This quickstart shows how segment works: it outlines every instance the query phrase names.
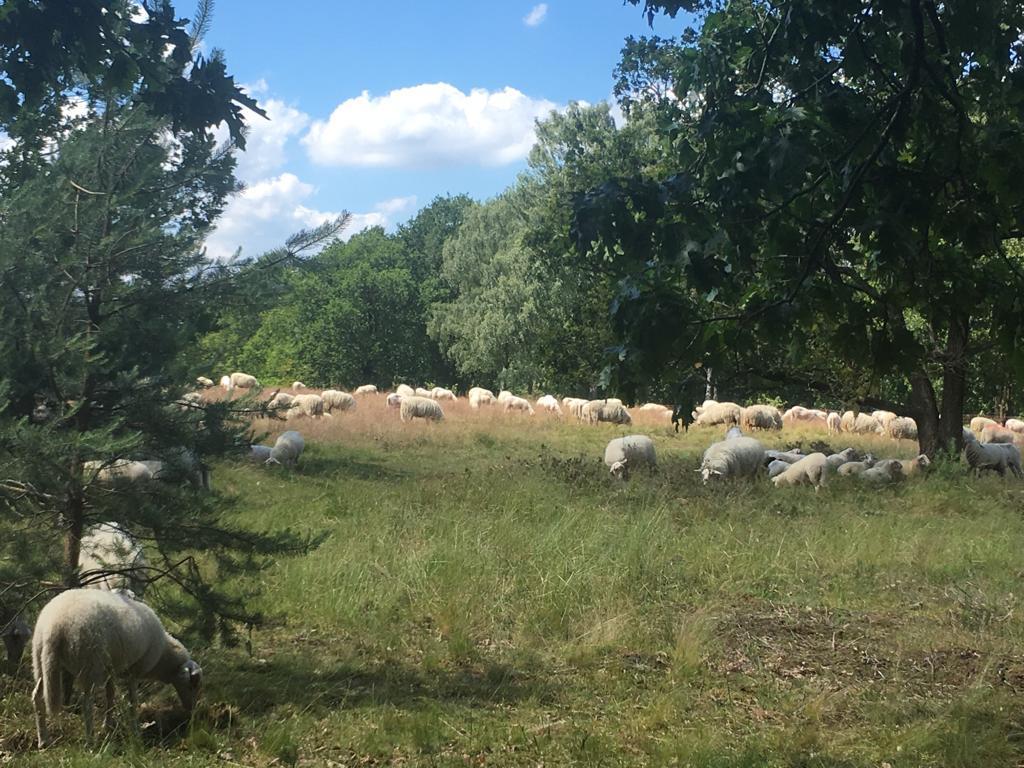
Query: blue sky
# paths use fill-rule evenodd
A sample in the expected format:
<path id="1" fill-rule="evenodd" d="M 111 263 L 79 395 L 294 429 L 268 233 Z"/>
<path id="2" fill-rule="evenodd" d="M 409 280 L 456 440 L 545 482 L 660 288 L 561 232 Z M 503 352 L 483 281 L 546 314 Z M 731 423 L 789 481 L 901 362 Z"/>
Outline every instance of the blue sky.
<path id="1" fill-rule="evenodd" d="M 516 178 L 531 143 L 533 120 L 576 99 L 594 103 L 611 98 L 613 70 L 626 35 L 675 35 L 684 21 L 658 18 L 652 31 L 638 8 L 615 0 L 550 0 L 546 3 L 512 0 L 393 0 L 389 3 L 244 0 L 219 0 L 204 46 L 222 48 L 235 81 L 246 84 L 274 119 L 253 119 L 248 149 L 240 158 L 239 175 L 248 189 L 231 203 L 209 245 L 210 256 L 225 257 L 239 245 L 248 257 L 280 244 L 289 233 L 346 209 L 355 215 L 348 234 L 375 223 L 394 227 L 439 194 L 467 193 L 480 200 L 498 193 Z M 188 16 L 193 6 L 178 0 L 178 13 Z"/>

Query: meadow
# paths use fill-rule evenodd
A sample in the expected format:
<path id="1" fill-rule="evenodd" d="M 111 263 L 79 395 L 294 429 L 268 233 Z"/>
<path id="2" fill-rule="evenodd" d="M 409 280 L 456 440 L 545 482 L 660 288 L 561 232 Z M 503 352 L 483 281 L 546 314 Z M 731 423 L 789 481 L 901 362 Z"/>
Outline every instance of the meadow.
<path id="1" fill-rule="evenodd" d="M 1024 621 L 1019 610 L 1024 529 L 1024 484 L 1011 478 L 970 478 L 961 465 L 937 463 L 928 477 L 881 490 L 838 478 L 825 489 L 774 489 L 766 480 L 704 488 L 694 468 L 719 429 L 676 434 L 664 420 L 639 420 L 631 427 L 585 426 L 551 417 L 472 413 L 464 402 L 446 406 L 445 422 L 402 424 L 379 396 L 363 399 L 356 411 L 316 422 L 295 421 L 308 445 L 296 470 L 229 461 L 215 467 L 214 488 L 237 500 L 237 514 L 259 529 L 285 526 L 328 534 L 322 546 L 306 556 L 281 559 L 252 577 L 263 585 L 262 607 L 276 620 L 249 633 L 242 647 L 192 647 L 206 674 L 205 696 L 190 724 L 175 723 L 170 689 L 143 689 L 145 727 L 138 737 L 121 728 L 93 751 L 83 747 L 78 712 L 66 712 L 57 725 L 62 741 L 44 753 L 34 751 L 30 669 L 0 680 L 0 761 L 29 766 L 679 765 L 684 766 L 1015 766 L 1024 763 Z M 610 478 L 600 458 L 609 438 L 634 432 L 651 434 L 659 452 L 659 470 L 622 484 Z M 827 443 L 836 450 L 853 444 L 883 456 L 911 457 L 917 445 L 873 438 L 788 430 L 763 437 L 771 447 Z M 256 431 L 281 431 L 282 422 L 262 422 Z"/>

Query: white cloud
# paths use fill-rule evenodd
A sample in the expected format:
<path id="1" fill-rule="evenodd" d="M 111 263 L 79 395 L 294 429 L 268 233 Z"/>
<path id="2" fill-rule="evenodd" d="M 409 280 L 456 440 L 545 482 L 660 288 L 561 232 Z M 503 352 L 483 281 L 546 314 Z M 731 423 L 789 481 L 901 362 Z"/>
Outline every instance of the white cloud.
<path id="1" fill-rule="evenodd" d="M 315 188 L 291 173 L 283 173 L 277 176 L 252 184 L 230 201 L 215 230 L 206 240 L 207 254 L 210 259 L 220 261 L 229 260 L 238 247 L 242 247 L 242 258 L 252 258 L 282 245 L 289 236 L 300 229 L 314 227 L 338 216 L 340 212 L 318 210 L 307 205 L 308 200 L 315 192 Z M 391 226 L 399 215 L 408 211 L 415 205 L 416 197 L 392 198 L 376 205 L 372 211 L 354 214 L 341 238 L 346 240 L 354 234 L 371 226 Z"/>
<path id="2" fill-rule="evenodd" d="M 527 16 L 523 18 L 523 23 L 530 27 L 535 27 L 540 25 L 546 17 L 548 10 L 548 5 L 544 2 L 533 7 Z"/>
<path id="3" fill-rule="evenodd" d="M 315 121 L 302 141 L 313 161 L 325 165 L 345 166 L 423 168 L 465 165 L 499 166 L 517 161 L 525 157 L 534 142 L 534 120 L 547 114 L 557 106 L 548 100 L 531 98 L 511 87 L 492 92 L 485 89 L 474 89 L 467 94 L 447 83 L 432 83 L 395 90 L 383 96 L 373 97 L 367 92 L 341 103 L 326 121 Z"/>
<path id="4" fill-rule="evenodd" d="M 0 130 L 0 152 L 6 151 L 13 147 L 15 143 L 6 132 Z"/>
<path id="5" fill-rule="evenodd" d="M 235 175 L 244 182 L 251 182 L 266 176 L 282 167 L 286 161 L 285 147 L 291 137 L 298 135 L 310 122 L 309 116 L 282 101 L 269 98 L 259 104 L 267 113 L 266 119 L 248 110 L 244 110 L 248 132 L 245 151 L 237 153 L 238 163 Z"/>

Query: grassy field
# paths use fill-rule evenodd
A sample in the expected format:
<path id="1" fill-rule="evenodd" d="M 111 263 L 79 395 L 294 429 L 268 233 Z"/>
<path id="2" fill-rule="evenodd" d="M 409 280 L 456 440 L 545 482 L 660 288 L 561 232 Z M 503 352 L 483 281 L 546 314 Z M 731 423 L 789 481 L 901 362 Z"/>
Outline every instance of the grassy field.
<path id="1" fill-rule="evenodd" d="M 214 472 L 215 487 L 239 499 L 238 514 L 255 527 L 287 526 L 330 534 L 320 549 L 306 557 L 282 560 L 260 574 L 266 610 L 285 614 L 281 624 L 253 632 L 250 648 L 193 648 L 206 673 L 206 694 L 191 725 L 172 731 L 171 690 L 148 690 L 148 727 L 140 740 L 118 731 L 94 752 L 82 749 L 80 716 L 66 714 L 59 722 L 60 744 L 42 754 L 32 750 L 31 671 L 0 681 L 0 760 L 28 766 L 512 765 L 849 766 L 1016 766 L 1024 763 L 1024 615 L 1019 611 L 1024 533 L 1024 485 L 1010 478 L 970 479 L 959 465 L 938 465 L 927 479 L 880 490 L 838 480 L 824 490 L 772 488 L 766 480 L 704 489 L 693 469 L 718 429 L 676 436 L 664 422 L 588 427 L 547 418 L 473 414 L 460 402 L 443 424 L 403 423 L 374 396 L 353 413 L 298 427 L 307 437 L 307 451 L 297 471 L 225 463 Z M 659 450 L 660 470 L 622 485 L 610 479 L 600 460 L 607 439 L 631 431 L 651 434 Z M 832 447 L 871 447 L 877 455 L 912 456 L 914 444 L 845 436 L 831 440 Z M 822 433 L 788 431 L 764 438 L 772 447 L 827 439 Z"/>

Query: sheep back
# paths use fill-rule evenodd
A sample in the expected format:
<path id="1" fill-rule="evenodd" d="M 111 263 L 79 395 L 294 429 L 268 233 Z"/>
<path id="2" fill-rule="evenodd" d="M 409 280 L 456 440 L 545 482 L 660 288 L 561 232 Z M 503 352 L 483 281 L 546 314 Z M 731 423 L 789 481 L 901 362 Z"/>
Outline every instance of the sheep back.
<path id="1" fill-rule="evenodd" d="M 400 405 L 400 418 L 403 422 L 411 420 L 415 418 L 421 418 L 438 421 L 444 418 L 443 411 L 439 403 L 429 398 L 413 396 L 403 398 Z"/>
<path id="2" fill-rule="evenodd" d="M 765 457 L 765 449 L 758 440 L 748 437 L 741 437 L 714 443 L 704 452 L 700 469 L 703 481 L 707 483 L 712 476 L 727 478 L 754 477 L 763 465 Z"/>

